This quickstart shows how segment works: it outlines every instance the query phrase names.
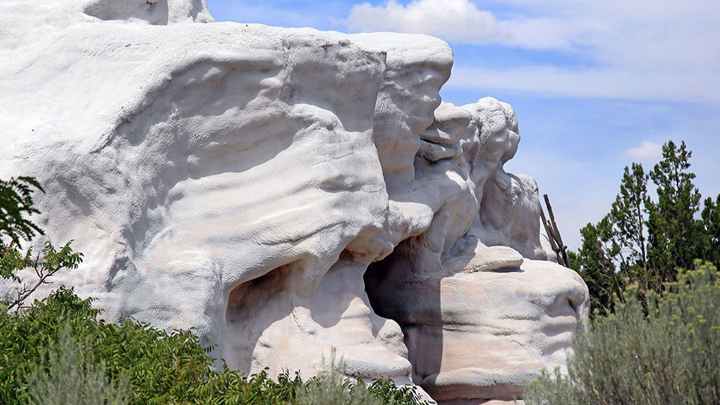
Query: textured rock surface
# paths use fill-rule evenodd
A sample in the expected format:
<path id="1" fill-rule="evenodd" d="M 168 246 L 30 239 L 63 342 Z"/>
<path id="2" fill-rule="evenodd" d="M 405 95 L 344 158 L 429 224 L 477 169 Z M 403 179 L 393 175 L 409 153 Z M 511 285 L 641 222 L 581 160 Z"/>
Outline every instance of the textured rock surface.
<path id="1" fill-rule="evenodd" d="M 413 380 L 427 390 L 436 400 L 457 403 L 458 399 L 510 399 L 522 396 L 522 381 L 532 380 L 542 368 L 564 367 L 567 349 L 578 326 L 577 319 L 587 313 L 587 288 L 575 272 L 550 261 L 540 242 L 537 186 L 531 177 L 507 174 L 501 166 L 515 154 L 519 140 L 516 117 L 510 106 L 489 97 L 460 108 L 445 103 L 435 110 L 433 123 L 419 135 L 421 145 L 414 163 L 414 180 L 407 188 L 415 191 L 397 198 L 426 207 L 433 212 L 430 224 L 420 233 L 406 236 L 386 259 L 371 264 L 365 278 L 371 302 L 378 314 L 398 321 L 402 326 L 413 369 Z"/>
<path id="2" fill-rule="evenodd" d="M 348 364 L 348 372 L 368 377 L 390 376 L 401 382 L 415 381 L 439 400 L 477 402 L 520 395 L 520 383 L 543 368 L 563 364 L 577 320 L 586 311 L 587 291 L 577 275 L 549 261 L 540 241 L 537 188 L 533 178 L 506 173 L 501 166 L 515 154 L 519 139 L 516 119 L 509 105 L 487 98 L 463 108 L 440 102 L 439 90 L 450 74 L 453 53 L 444 42 L 426 36 L 391 34 L 349 35 L 305 29 L 283 29 L 250 24 L 215 23 L 201 0 L 35 2 L 0 3 L 0 137 L 0 179 L 15 175 L 36 175 L 48 192 L 38 200 L 43 213 L 37 220 L 55 243 L 72 239 L 86 260 L 78 270 L 55 279 L 95 298 L 109 320 L 129 315 L 163 328 L 196 328 L 205 344 L 218 344 L 216 355 L 243 372 L 301 370 L 305 377 L 316 373 L 333 346 Z"/>

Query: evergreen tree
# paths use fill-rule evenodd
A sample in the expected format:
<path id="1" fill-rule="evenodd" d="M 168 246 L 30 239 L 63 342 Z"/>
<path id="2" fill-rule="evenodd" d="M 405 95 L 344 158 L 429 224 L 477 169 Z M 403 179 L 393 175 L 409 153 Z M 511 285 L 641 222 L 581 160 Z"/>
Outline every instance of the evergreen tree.
<path id="1" fill-rule="evenodd" d="M 629 278 L 638 282 L 642 291 L 647 291 L 649 284 L 652 275 L 648 273 L 647 258 L 647 241 L 645 232 L 646 214 L 646 204 L 649 199 L 647 191 L 647 177 L 641 164 L 633 163 L 632 169 L 625 167 L 619 193 L 611 208 L 608 219 L 612 228 L 611 232 L 617 251 L 616 259 L 619 264 L 619 270 Z"/>
<path id="2" fill-rule="evenodd" d="M 677 268 L 692 268 L 694 259 L 701 256 L 703 235 L 701 221 L 695 219 L 694 215 L 699 211 L 700 194 L 692 182 L 696 175 L 689 171 L 692 152 L 688 150 L 684 140 L 678 148 L 671 140 L 662 147 L 663 158 L 648 175 L 657 187 L 658 202 L 647 200 L 646 204 L 649 212 L 648 225 L 648 236 L 649 248 L 648 257 L 650 265 L 660 281 L 675 281 Z M 657 284 L 656 289 L 661 287 Z"/>
<path id="3" fill-rule="evenodd" d="M 589 287 L 594 304 L 602 313 L 613 307 L 613 291 L 622 299 L 624 284 L 637 284 L 639 297 L 644 297 L 646 292 L 651 290 L 660 291 L 664 282 L 675 281 L 678 268 L 692 268 L 695 259 L 705 259 L 720 266 L 720 194 L 715 202 L 709 198 L 705 200 L 702 219 L 696 219 L 700 206 L 701 195 L 692 182 L 696 175 L 689 170 L 691 153 L 683 141 L 679 146 L 670 141 L 663 146 L 663 158 L 650 173 L 645 173 L 642 165 L 635 163 L 625 168 L 619 192 L 607 216 L 596 225 L 589 224 L 581 230 L 582 247 L 573 258 L 576 270 L 582 275 Z M 656 186 L 657 198 L 651 200 L 648 189 L 649 179 Z"/>

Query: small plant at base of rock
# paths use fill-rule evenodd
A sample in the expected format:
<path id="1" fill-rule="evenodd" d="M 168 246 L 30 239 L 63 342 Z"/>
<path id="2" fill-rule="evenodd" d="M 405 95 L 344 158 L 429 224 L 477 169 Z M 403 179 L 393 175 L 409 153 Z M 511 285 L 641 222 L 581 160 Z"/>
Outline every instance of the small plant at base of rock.
<path id="1" fill-rule="evenodd" d="M 397 387 L 391 379 L 375 379 L 369 385 L 360 378 L 351 378 L 347 376 L 345 364 L 342 359 L 336 363 L 336 356 L 334 348 L 331 354 L 330 366 L 313 378 L 307 381 L 305 385 L 298 393 L 298 405 L 396 405 L 427 404 L 416 391 L 415 387 Z"/>

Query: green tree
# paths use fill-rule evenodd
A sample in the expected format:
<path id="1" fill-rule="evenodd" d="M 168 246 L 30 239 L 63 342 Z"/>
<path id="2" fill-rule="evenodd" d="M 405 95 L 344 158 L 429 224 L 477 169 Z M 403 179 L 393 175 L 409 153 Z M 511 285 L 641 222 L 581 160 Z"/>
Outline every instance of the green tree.
<path id="1" fill-rule="evenodd" d="M 648 177 L 641 164 L 633 163 L 631 167 L 625 167 L 619 193 L 612 205 L 609 213 L 595 225 L 589 224 L 581 230 L 582 246 L 574 260 L 579 266 L 578 270 L 588 286 L 594 307 L 603 315 L 612 310 L 616 295 L 622 302 L 624 298 L 623 290 L 627 282 L 639 281 L 642 291 L 647 290 L 652 276 L 648 271 L 646 225 L 647 210 L 646 205 L 649 199 L 647 187 Z"/>
<path id="2" fill-rule="evenodd" d="M 688 150 L 684 141 L 677 147 L 674 142 L 670 141 L 662 147 L 663 158 L 648 175 L 657 187 L 657 203 L 650 200 L 646 202 L 649 214 L 648 223 L 649 263 L 658 278 L 657 282 L 675 280 L 677 268 L 691 268 L 695 259 L 701 257 L 703 240 L 702 223 L 693 217 L 699 211 L 700 193 L 692 182 L 696 175 L 689 171 L 692 152 Z M 656 284 L 656 290 L 661 285 Z"/>
<path id="3" fill-rule="evenodd" d="M 647 258 L 647 248 L 646 225 L 647 210 L 646 206 L 649 199 L 647 189 L 648 178 L 641 164 L 633 163 L 632 170 L 626 165 L 620 187 L 620 191 L 611 207 L 608 220 L 612 228 L 610 237 L 617 246 L 615 260 L 619 266 L 619 270 L 630 280 L 639 282 L 642 291 L 647 291 L 651 276 L 648 271 Z"/>
<path id="4" fill-rule="evenodd" d="M 0 277 L 20 282 L 14 272 L 25 267 L 29 259 L 29 254 L 23 254 L 19 251 L 22 240 L 27 241 L 34 237 L 36 233 L 42 234 L 42 230 L 35 224 L 23 217 L 40 212 L 33 206 L 32 191 L 33 187 L 43 191 L 39 183 L 31 177 L 20 177 L 16 179 L 12 178 L 8 181 L 0 180 Z"/>
<path id="5" fill-rule="evenodd" d="M 8 181 L 0 180 L 0 243 L 4 246 L 17 246 L 19 247 L 21 240 L 30 240 L 36 233 L 43 234 L 43 231 L 35 224 L 25 218 L 24 215 L 30 215 L 40 212 L 34 207 L 32 197 L 33 187 L 45 192 L 35 178 L 22 176 L 17 178 L 12 178 Z"/>
<path id="6" fill-rule="evenodd" d="M 692 153 L 683 141 L 679 146 L 670 140 L 662 147 L 663 157 L 649 173 L 645 173 L 643 166 L 637 163 L 625 168 L 619 192 L 608 214 L 600 223 L 582 230 L 583 245 L 575 260 L 582 264 L 578 268 L 589 286 L 593 297 L 601 312 L 606 313 L 614 298 L 606 292 L 615 289 L 618 296 L 623 299 L 622 285 L 638 285 L 638 296 L 642 297 L 650 290 L 661 291 L 664 282 L 674 281 L 679 268 L 691 268 L 695 259 L 700 258 L 720 265 L 720 195 L 716 203 L 711 199 L 706 199 L 701 219 L 697 218 L 699 213 L 701 196 L 699 191 L 692 182 L 696 175 L 690 171 L 690 160 Z M 656 198 L 651 198 L 649 180 L 655 185 Z M 610 271 L 609 260 L 621 277 Z M 610 285 L 611 273 L 617 281 Z"/>

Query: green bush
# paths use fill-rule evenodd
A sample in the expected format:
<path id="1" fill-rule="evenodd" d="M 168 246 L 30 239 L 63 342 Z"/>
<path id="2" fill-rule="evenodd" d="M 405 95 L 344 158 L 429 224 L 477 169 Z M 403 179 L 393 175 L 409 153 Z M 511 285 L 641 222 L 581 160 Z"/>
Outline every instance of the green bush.
<path id="1" fill-rule="evenodd" d="M 95 362 L 89 355 L 91 344 L 88 340 L 82 344 L 71 337 L 69 330 L 65 328 L 60 334 L 58 344 L 51 344 L 47 352 L 48 356 L 46 360 L 47 368 L 42 364 L 32 364 L 27 375 L 27 395 L 30 405 L 96 405 L 100 404 L 111 405 L 126 405 L 129 389 L 126 379 L 122 378 L 118 380 L 118 386 L 114 387 L 106 376 L 104 364 Z"/>
<path id="2" fill-rule="evenodd" d="M 320 398 L 333 398 L 333 404 L 412 404 L 423 403 L 412 388 L 396 387 L 392 381 L 376 380 L 370 385 L 359 380 L 344 379 L 341 371 L 334 369 L 303 383 L 298 373 L 293 378 L 287 372 L 272 381 L 265 371 L 246 377 L 225 367 L 219 371 L 212 369 L 215 362 L 191 332 L 167 333 L 130 319 L 123 320 L 118 324 L 105 323 L 97 318 L 99 311 L 91 307 L 91 300 L 82 300 L 71 290 L 61 288 L 45 299 L 20 312 L 0 312 L 0 404 L 55 403 L 45 401 L 52 397 L 63 403 L 93 403 L 94 399 L 105 398 L 97 403 L 118 404 L 216 404 L 220 405 L 251 404 L 324 404 Z"/>
<path id="3" fill-rule="evenodd" d="M 714 265 L 696 263 L 697 270 L 681 272 L 676 283 L 665 283 L 665 291 L 660 295 L 648 293 L 645 306 L 631 293 L 626 294 L 627 302 L 616 307 L 615 313 L 605 317 L 597 317 L 589 332 L 576 337 L 573 354 L 568 363 L 568 376 L 562 376 L 557 370 L 552 374 L 546 372 L 527 388 L 524 399 L 528 405 L 541 404 L 597 404 L 670 405 L 685 404 L 689 405 L 720 404 L 720 279 Z"/>
<path id="4" fill-rule="evenodd" d="M 131 390 L 128 400 L 130 404 L 213 403 L 248 403 L 232 401 L 235 397 L 242 398 L 246 391 L 256 389 L 252 392 L 260 398 L 270 397 L 274 400 L 276 396 L 258 395 L 275 388 L 274 383 L 262 374 L 252 378 L 250 382 L 233 372 L 218 373 L 212 371 L 214 360 L 200 344 L 198 339 L 190 332 L 166 333 L 130 319 L 123 320 L 117 325 L 96 319 L 99 312 L 91 307 L 91 301 L 78 298 L 72 290 L 60 289 L 21 313 L 6 313 L 0 316 L 0 404 L 23 404 L 27 402 L 26 387 L 29 383 L 27 372 L 43 364 L 45 373 L 52 374 L 52 361 L 48 362 L 48 347 L 58 347 L 62 330 L 67 330 L 75 342 L 92 342 L 92 345 L 79 345 L 89 353 L 77 356 L 91 358 L 95 364 L 102 364 L 108 379 L 115 386 L 120 379 L 127 379 Z M 214 400 L 223 396 L 229 401 Z M 243 386 L 235 386 L 235 381 Z"/>

